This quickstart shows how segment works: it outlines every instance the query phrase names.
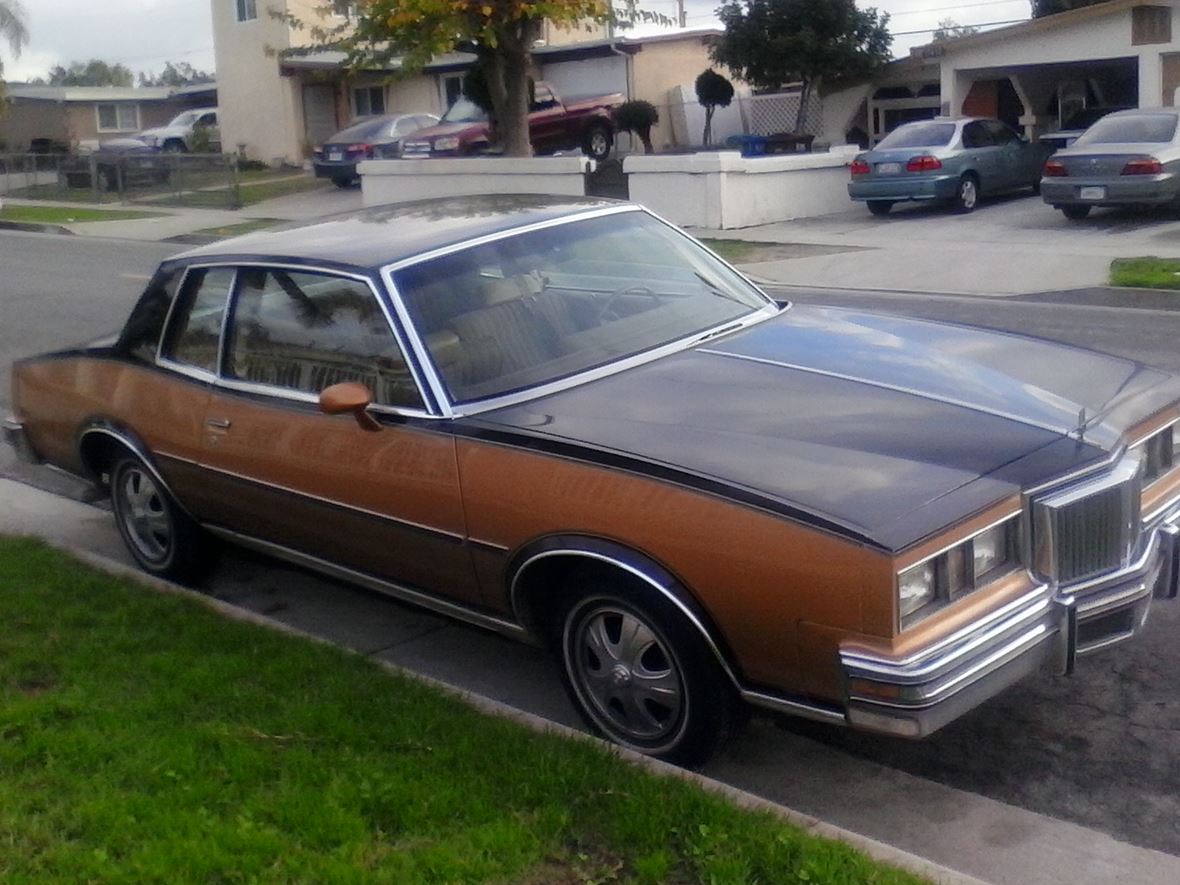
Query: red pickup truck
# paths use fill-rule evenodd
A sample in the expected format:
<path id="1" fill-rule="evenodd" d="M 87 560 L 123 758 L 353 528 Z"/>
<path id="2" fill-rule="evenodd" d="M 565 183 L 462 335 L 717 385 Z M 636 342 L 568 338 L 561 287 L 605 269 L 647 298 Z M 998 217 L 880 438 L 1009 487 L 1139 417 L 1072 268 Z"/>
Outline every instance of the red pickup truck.
<path id="1" fill-rule="evenodd" d="M 529 116 L 530 141 L 538 154 L 579 148 L 591 158 L 601 160 L 608 156 L 615 136 L 610 111 L 625 100 L 619 93 L 579 99 L 563 102 L 547 83 L 537 82 L 534 89 L 534 97 Z M 490 124 L 487 114 L 467 98 L 461 96 L 435 126 L 418 130 L 403 146 L 403 158 L 431 158 L 478 155 L 487 151 L 490 145 Z"/>

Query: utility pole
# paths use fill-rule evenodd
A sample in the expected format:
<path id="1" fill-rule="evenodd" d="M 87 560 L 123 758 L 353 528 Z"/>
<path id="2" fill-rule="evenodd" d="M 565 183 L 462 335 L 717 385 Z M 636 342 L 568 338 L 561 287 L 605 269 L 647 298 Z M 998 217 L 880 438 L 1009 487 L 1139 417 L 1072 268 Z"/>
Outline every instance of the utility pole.
<path id="1" fill-rule="evenodd" d="M 678 26 L 685 29 L 687 20 L 685 4 L 685 0 L 677 0 L 677 8 L 678 12 L 677 14 Z"/>

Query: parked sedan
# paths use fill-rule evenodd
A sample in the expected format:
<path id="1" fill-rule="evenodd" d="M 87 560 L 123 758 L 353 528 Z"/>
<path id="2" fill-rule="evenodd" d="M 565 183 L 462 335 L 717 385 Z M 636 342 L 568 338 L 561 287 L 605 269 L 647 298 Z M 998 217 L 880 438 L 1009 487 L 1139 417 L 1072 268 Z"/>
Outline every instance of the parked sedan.
<path id="1" fill-rule="evenodd" d="M 1041 186 L 1044 201 L 1063 212 L 1067 218 L 1078 220 L 1085 218 L 1094 206 L 1129 206 L 1172 205 L 1180 200 L 1180 131 L 1177 126 L 1178 113 L 1170 109 L 1132 110 L 1113 113 L 1099 120 L 1068 148 L 1054 154 L 1044 165 Z"/>
<path id="2" fill-rule="evenodd" d="M 857 156 L 851 164 L 848 191 L 853 200 L 865 202 L 873 215 L 886 215 L 897 201 L 945 201 L 961 212 L 973 212 L 980 196 L 1025 187 L 1037 188 L 1046 151 L 1041 146 L 1030 143 L 1000 120 L 974 118 L 956 119 L 937 118 L 900 125 L 872 150 Z"/>
<path id="3" fill-rule="evenodd" d="M 209 566 L 213 538 L 246 546 L 553 650 L 573 701 L 593 728 L 622 745 L 684 764 L 700 763 L 741 720 L 742 704 L 905 737 L 925 736 L 1048 662 L 1068 673 L 1079 657 L 1133 638 L 1156 596 L 1175 596 L 1180 498 L 1180 378 L 1119 358 L 981 329 L 774 301 L 697 242 L 633 204 L 540 197 L 487 197 L 386 207 L 220 242 L 164 261 L 117 338 L 17 362 L 6 436 L 22 455 L 86 476 L 111 494 L 115 521 L 132 556 L 152 575 L 189 579 Z"/>
<path id="4" fill-rule="evenodd" d="M 161 185 L 169 180 L 172 168 L 168 158 L 157 148 L 146 144 L 136 138 L 119 138 L 104 142 L 95 150 L 70 156 L 63 162 L 61 173 L 68 188 L 89 188 L 97 186 L 101 190 L 111 192 Z"/>
<path id="5" fill-rule="evenodd" d="M 1083 109 L 1075 113 L 1063 122 L 1060 129 L 1042 135 L 1038 138 L 1038 142 L 1055 151 L 1071 146 L 1089 127 L 1108 114 L 1129 108 L 1123 107 L 1117 107 L 1098 106 Z"/>
<path id="6" fill-rule="evenodd" d="M 402 114 L 366 117 L 334 135 L 322 145 L 314 148 L 312 160 L 315 176 L 321 178 L 330 178 L 338 187 L 347 187 L 357 181 L 356 164 L 367 159 L 395 159 L 401 156 L 404 139 L 418 130 L 436 125 L 438 121 L 437 115 L 424 114 Z"/>

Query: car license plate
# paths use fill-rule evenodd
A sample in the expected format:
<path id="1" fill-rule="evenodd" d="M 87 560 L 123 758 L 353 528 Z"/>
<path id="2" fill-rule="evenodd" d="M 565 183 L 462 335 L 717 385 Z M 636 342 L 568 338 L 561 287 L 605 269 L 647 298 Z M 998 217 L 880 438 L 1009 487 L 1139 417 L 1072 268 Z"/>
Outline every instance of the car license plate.
<path id="1" fill-rule="evenodd" d="M 342 160 L 342 152 L 338 150 L 334 150 L 329 152 L 328 156 L 329 160 L 334 161 L 338 161 Z"/>
<path id="2" fill-rule="evenodd" d="M 1101 186 L 1086 186 L 1080 187 L 1078 193 L 1079 199 L 1088 200 L 1101 200 L 1106 198 L 1106 188 Z"/>
<path id="3" fill-rule="evenodd" d="M 878 174 L 889 175 L 898 174 L 901 170 L 901 163 L 883 163 L 877 164 L 876 169 Z"/>

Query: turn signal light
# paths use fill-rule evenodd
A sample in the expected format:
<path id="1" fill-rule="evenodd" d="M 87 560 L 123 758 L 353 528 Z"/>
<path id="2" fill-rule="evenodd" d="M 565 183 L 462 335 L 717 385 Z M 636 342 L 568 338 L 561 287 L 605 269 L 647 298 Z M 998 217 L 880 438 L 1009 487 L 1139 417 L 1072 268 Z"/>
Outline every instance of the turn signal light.
<path id="1" fill-rule="evenodd" d="M 911 158 L 906 165 L 907 172 L 920 172 L 937 170 L 943 168 L 939 159 L 930 155 L 922 155 Z"/>
<path id="2" fill-rule="evenodd" d="M 1123 167 L 1121 175 L 1151 175 L 1163 173 L 1162 164 L 1158 159 L 1153 157 L 1144 157 L 1131 160 Z"/>
<path id="3" fill-rule="evenodd" d="M 1060 161 L 1051 159 L 1046 162 L 1043 169 L 1043 177 L 1067 177 L 1068 173 L 1064 164 Z"/>
<path id="4" fill-rule="evenodd" d="M 855 159 L 850 165 L 850 172 L 852 176 L 865 175 L 870 174 L 871 169 L 868 163 L 861 159 Z"/>

